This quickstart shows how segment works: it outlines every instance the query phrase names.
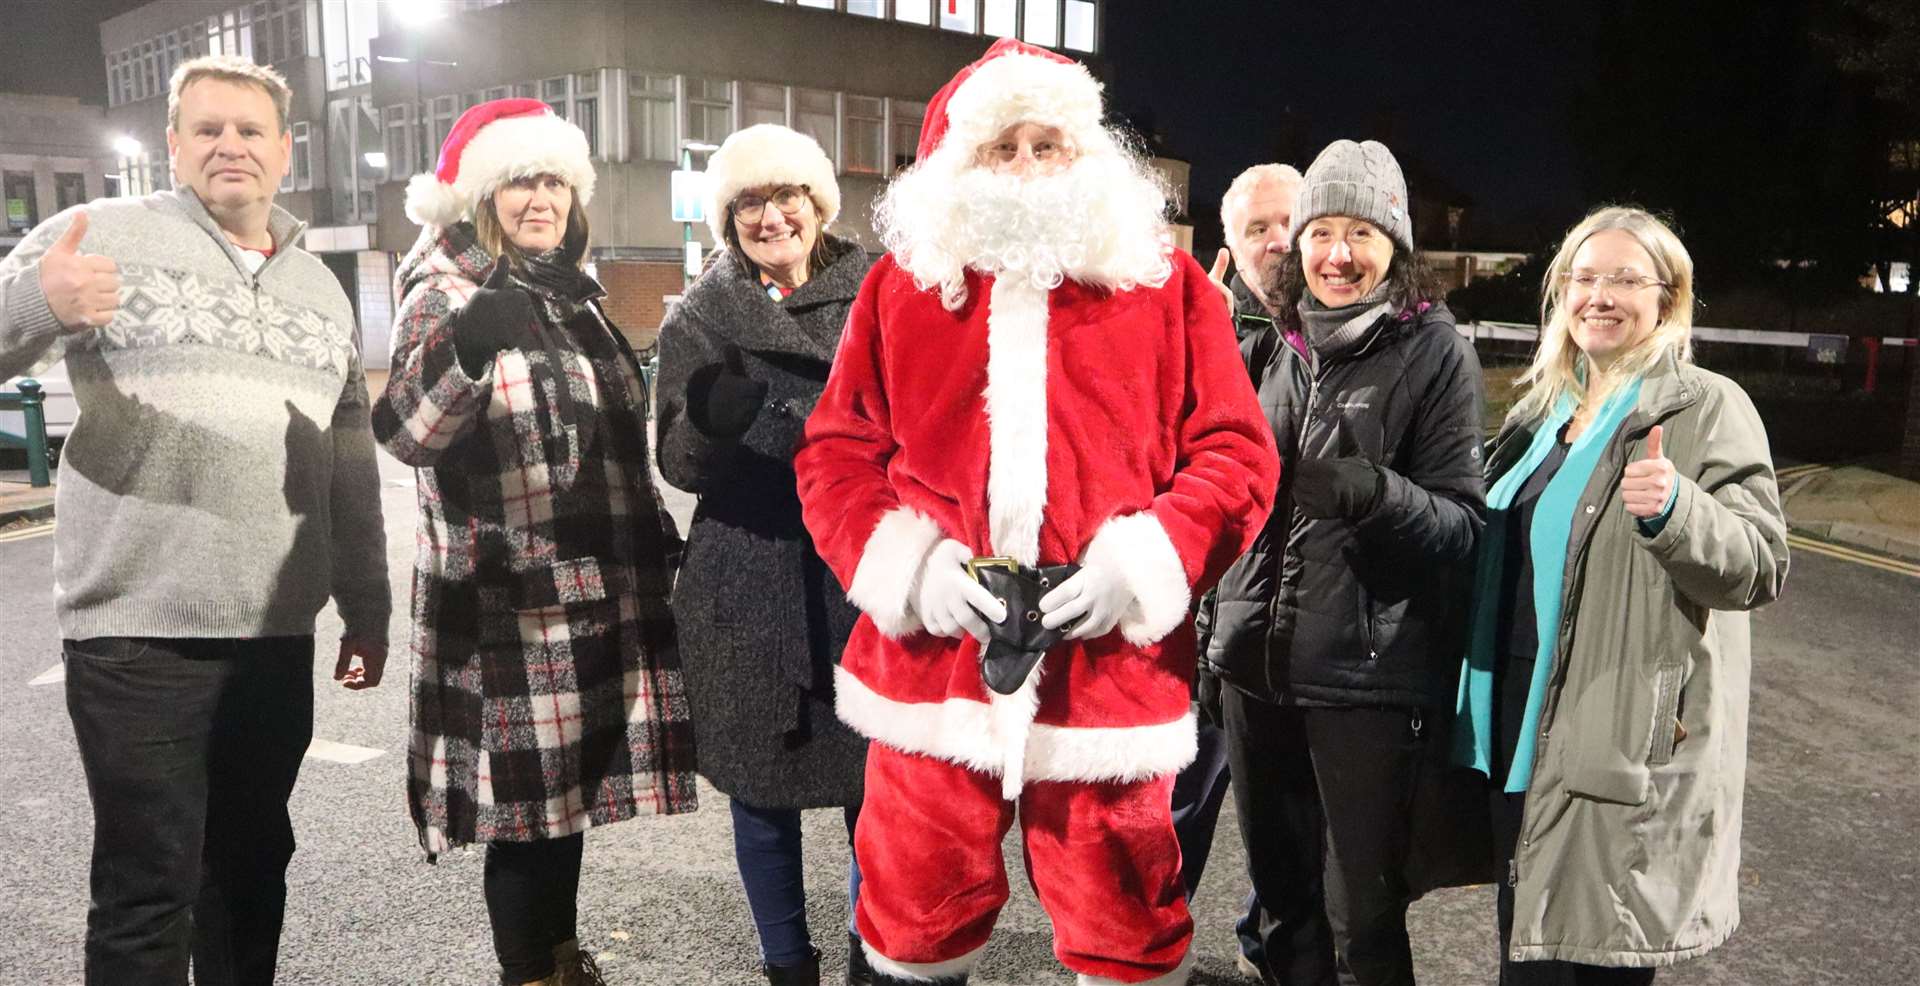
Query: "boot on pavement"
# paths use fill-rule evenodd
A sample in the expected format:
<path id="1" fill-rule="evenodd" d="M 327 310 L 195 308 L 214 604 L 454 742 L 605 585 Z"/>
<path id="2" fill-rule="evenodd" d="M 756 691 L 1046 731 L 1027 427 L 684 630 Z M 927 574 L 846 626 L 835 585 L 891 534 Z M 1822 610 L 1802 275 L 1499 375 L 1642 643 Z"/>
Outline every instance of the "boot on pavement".
<path id="1" fill-rule="evenodd" d="M 873 973 L 867 961 L 861 941 L 857 935 L 850 932 L 848 936 L 849 946 L 847 965 L 846 986 L 871 986 L 874 982 Z"/>
<path id="2" fill-rule="evenodd" d="M 798 963 L 783 965 L 766 964 L 762 966 L 762 971 L 771 986 L 820 986 L 820 960 L 821 954 L 818 949 L 813 949 L 810 957 Z"/>
<path id="3" fill-rule="evenodd" d="M 591 955 L 581 950 L 576 939 L 570 939 L 553 948 L 556 964 L 556 972 L 551 979 L 554 986 L 608 986 Z"/>

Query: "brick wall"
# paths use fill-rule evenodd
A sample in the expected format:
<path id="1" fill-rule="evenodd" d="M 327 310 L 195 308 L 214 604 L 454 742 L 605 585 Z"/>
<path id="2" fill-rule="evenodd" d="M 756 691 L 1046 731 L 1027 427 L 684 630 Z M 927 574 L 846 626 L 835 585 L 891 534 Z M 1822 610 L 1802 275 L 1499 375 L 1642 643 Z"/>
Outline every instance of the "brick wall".
<path id="1" fill-rule="evenodd" d="M 683 283 L 681 265 L 672 263 L 603 260 L 595 263 L 598 277 L 608 294 L 603 303 L 608 315 L 637 350 L 652 345 L 665 314 L 664 296 L 681 294 Z"/>

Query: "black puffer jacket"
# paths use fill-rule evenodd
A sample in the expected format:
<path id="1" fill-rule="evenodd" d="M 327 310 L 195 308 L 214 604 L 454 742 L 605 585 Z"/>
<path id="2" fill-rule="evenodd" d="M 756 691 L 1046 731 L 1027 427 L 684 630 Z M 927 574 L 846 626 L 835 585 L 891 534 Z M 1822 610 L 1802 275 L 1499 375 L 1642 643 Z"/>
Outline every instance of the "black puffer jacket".
<path id="1" fill-rule="evenodd" d="M 1288 490 L 1298 443 L 1298 428 L 1304 412 L 1311 374 L 1307 359 L 1286 340 L 1263 306 L 1237 274 L 1231 282 L 1235 298 L 1234 322 L 1239 345 L 1283 462 L 1275 509 L 1247 552 L 1229 567 L 1217 585 L 1203 599 L 1196 617 L 1200 674 L 1224 675 L 1237 654 L 1241 663 L 1262 661 L 1271 631 L 1273 603 L 1293 512 Z"/>
<path id="2" fill-rule="evenodd" d="M 1383 492 L 1372 512 L 1358 520 L 1306 518 L 1291 510 L 1289 534 L 1264 626 L 1264 647 L 1240 632 L 1210 649 L 1223 680 L 1255 696 L 1284 704 L 1437 707 L 1453 700 L 1447 685 L 1459 659 L 1474 551 L 1483 521 L 1482 438 L 1482 382 L 1476 354 L 1455 330 L 1452 314 L 1438 302 L 1417 313 L 1384 316 L 1362 343 L 1348 356 L 1315 361 L 1306 408 L 1287 465 L 1302 459 L 1359 456 L 1382 468 Z M 1227 611 L 1224 592 L 1214 637 L 1226 637 Z M 1235 597 L 1256 600 L 1265 587 L 1252 583 Z"/>

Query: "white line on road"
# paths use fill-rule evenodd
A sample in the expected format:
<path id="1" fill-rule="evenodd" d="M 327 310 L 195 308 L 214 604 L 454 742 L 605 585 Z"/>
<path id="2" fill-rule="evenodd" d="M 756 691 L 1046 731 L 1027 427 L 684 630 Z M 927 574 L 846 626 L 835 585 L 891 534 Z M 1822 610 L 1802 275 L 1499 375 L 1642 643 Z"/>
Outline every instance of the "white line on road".
<path id="1" fill-rule="evenodd" d="M 65 673 L 64 661 L 54 665 L 29 681 L 29 687 L 37 687 L 60 683 L 64 681 Z"/>
<path id="2" fill-rule="evenodd" d="M 54 530 L 54 523 L 47 523 L 42 525 L 29 526 L 0 534 L 0 543 L 7 543 L 35 538 L 51 534 Z"/>
<path id="3" fill-rule="evenodd" d="M 311 742 L 306 754 L 309 758 L 345 764 L 359 764 L 382 755 L 382 750 L 347 744 L 319 738 L 315 738 Z"/>

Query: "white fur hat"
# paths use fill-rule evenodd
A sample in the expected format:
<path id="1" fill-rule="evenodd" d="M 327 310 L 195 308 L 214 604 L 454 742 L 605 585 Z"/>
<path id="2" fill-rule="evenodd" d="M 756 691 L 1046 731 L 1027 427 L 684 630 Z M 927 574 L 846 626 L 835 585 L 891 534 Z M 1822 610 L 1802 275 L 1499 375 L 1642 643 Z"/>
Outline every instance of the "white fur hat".
<path id="1" fill-rule="evenodd" d="M 408 181 L 405 210 L 408 217 L 421 225 L 444 226 L 473 216 L 474 209 L 502 184 L 532 175 L 553 174 L 566 180 L 576 191 L 583 206 L 591 200 L 596 177 L 586 136 L 576 125 L 558 117 L 539 100 L 515 98 L 489 101 L 466 110 L 455 123 L 444 143 L 434 173 L 416 175 Z"/>
<path id="2" fill-rule="evenodd" d="M 727 138 L 707 162 L 708 194 L 706 216 L 716 244 L 724 242 L 723 234 L 729 204 L 742 190 L 771 185 L 807 185 L 825 226 L 839 215 L 841 199 L 832 162 L 813 138 L 777 124 L 759 124 L 739 130 Z"/>

